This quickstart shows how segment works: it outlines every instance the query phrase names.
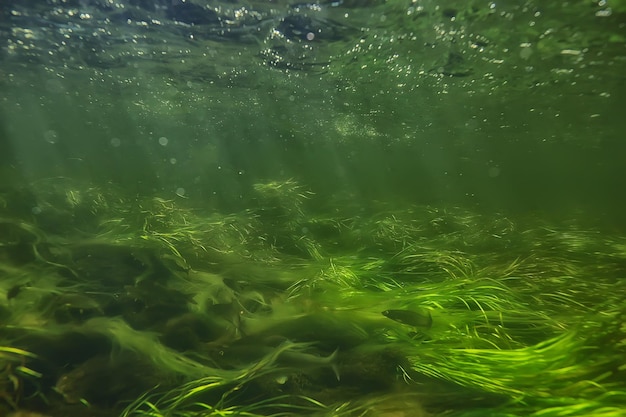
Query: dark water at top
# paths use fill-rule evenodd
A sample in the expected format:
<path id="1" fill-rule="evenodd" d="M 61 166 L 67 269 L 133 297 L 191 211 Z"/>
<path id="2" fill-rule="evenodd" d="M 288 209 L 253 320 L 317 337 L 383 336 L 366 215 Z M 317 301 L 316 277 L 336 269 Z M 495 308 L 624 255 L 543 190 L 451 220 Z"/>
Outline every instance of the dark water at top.
<path id="1" fill-rule="evenodd" d="M 132 193 L 187 197 L 228 209 L 244 206 L 251 184 L 263 180 L 293 178 L 320 194 L 346 194 L 367 204 L 373 200 L 400 200 L 420 203 L 461 205 L 477 210 L 534 211 L 604 219 L 611 225 L 622 222 L 620 214 L 626 206 L 623 188 L 626 177 L 623 104 L 626 94 L 625 2 L 575 2 L 401 1 L 278 2 L 95 0 L 4 1 L 0 11 L 2 40 L 0 131 L 3 184 L 59 176 L 119 184 Z"/>

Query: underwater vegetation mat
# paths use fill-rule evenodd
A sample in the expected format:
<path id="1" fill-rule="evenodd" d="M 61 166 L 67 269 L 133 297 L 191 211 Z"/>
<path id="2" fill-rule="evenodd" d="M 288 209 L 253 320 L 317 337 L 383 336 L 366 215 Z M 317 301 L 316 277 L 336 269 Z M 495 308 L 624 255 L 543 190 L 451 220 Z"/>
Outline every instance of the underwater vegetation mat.
<path id="1" fill-rule="evenodd" d="M 118 192 L 61 179 L 37 183 L 28 190 L 9 190 L 0 195 L 0 369 L 0 398 L 2 413 L 30 411 L 50 416 L 81 416 L 86 411 L 104 416 L 222 416 L 226 415 L 397 416 L 618 416 L 626 394 L 626 326 L 626 240 L 623 236 L 604 234 L 572 224 L 547 226 L 541 219 L 517 221 L 499 215 L 487 217 L 456 208 L 377 206 L 366 211 L 348 204 L 318 203 L 314 195 L 293 180 L 256 184 L 249 206 L 237 213 L 222 213 L 184 201 L 156 198 L 128 199 Z"/>

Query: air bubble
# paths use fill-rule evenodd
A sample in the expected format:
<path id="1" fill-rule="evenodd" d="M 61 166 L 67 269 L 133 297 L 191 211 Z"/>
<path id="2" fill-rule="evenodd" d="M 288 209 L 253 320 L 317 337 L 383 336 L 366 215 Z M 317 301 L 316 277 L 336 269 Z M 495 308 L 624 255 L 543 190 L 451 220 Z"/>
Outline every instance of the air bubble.
<path id="1" fill-rule="evenodd" d="M 58 133 L 55 131 L 53 130 L 49 130 L 44 133 L 44 138 L 48 143 L 53 144 L 57 143 L 58 137 Z"/>

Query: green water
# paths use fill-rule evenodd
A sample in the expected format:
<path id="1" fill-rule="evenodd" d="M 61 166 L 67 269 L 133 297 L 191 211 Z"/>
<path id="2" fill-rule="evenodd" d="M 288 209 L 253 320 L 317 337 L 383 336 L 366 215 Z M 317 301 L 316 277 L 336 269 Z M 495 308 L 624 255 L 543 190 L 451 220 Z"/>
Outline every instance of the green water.
<path id="1" fill-rule="evenodd" d="M 341 3 L 77 1 L 51 1 L 8 2 L 0 11 L 0 338 L 0 414 L 21 417 L 28 411 L 45 416 L 205 416 L 226 414 L 414 417 L 419 416 L 621 416 L 626 394 L 624 375 L 626 293 L 625 182 L 626 16 L 625 2 L 346 1 Z M 398 310 L 405 324 L 381 313 Z"/>

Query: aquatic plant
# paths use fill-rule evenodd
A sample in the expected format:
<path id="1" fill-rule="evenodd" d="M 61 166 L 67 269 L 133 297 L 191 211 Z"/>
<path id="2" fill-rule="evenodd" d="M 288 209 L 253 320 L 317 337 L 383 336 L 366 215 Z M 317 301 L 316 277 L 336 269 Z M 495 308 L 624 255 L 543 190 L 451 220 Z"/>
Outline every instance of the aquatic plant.
<path id="1" fill-rule="evenodd" d="M 73 225 L 61 233 L 45 223 L 3 215 L 0 226 L 3 231 L 1 272 L 9 277 L 0 286 L 4 326 L 1 330 L 7 341 L 20 340 L 0 357 L 12 370 L 2 374 L 3 388 L 15 404 L 15 380 L 46 381 L 41 389 L 55 401 L 75 401 L 78 397 L 67 391 L 61 399 L 50 387 L 65 388 L 63 382 L 87 369 L 99 373 L 96 363 L 123 366 L 143 374 L 142 387 L 154 387 L 137 398 L 119 395 L 121 384 L 91 402 L 92 408 L 115 408 L 117 399 L 130 402 L 122 416 L 299 415 L 347 417 L 391 414 L 406 417 L 429 415 L 575 416 L 593 412 L 613 417 L 624 395 L 622 358 L 625 350 L 623 261 L 624 238 L 594 234 L 574 225 L 519 224 L 504 216 L 485 217 L 457 208 L 409 207 L 401 209 L 381 203 L 370 212 L 349 204 L 321 212 L 312 195 L 294 181 L 256 184 L 248 209 L 228 214 L 182 206 L 180 202 L 158 198 L 123 199 L 73 186 L 58 199 L 40 191 L 39 198 L 48 198 L 45 208 L 70 221 L 72 211 L 94 208 L 79 231 Z M 26 363 L 34 358 L 17 352 L 44 353 L 42 345 L 68 364 L 41 379 Z M 83 356 L 73 360 L 76 351 L 66 339 L 84 343 Z M 91 206 L 84 200 L 91 195 L 97 198 Z"/>
<path id="2" fill-rule="evenodd" d="M 287 415 L 295 410 L 314 410 L 321 407 L 320 403 L 311 398 L 285 395 L 252 402 L 246 405 L 233 405 L 230 397 L 235 397 L 240 391 L 244 391 L 247 384 L 258 378 L 269 375 L 279 375 L 289 372 L 288 368 L 275 366 L 281 355 L 301 349 L 302 345 L 288 342 L 282 344 L 258 361 L 231 373 L 229 379 L 212 375 L 194 379 L 166 392 L 160 392 L 156 390 L 143 396 L 125 408 L 120 417 L 143 416 L 185 416 L 198 415 L 215 416 L 244 415 L 248 416 L 265 415 L 262 411 L 269 409 L 274 411 L 269 415 Z M 218 399 L 210 404 L 202 399 L 215 392 Z M 305 399 L 305 405 L 293 404 L 296 398 Z"/>
<path id="3" fill-rule="evenodd" d="M 25 350 L 9 346 L 0 346 L 0 400 L 4 401 L 12 409 L 17 409 L 24 392 L 24 385 L 27 380 L 36 383 L 37 379 L 41 378 L 42 374 L 26 366 L 26 361 L 30 359 L 36 358 L 36 355 Z"/>

